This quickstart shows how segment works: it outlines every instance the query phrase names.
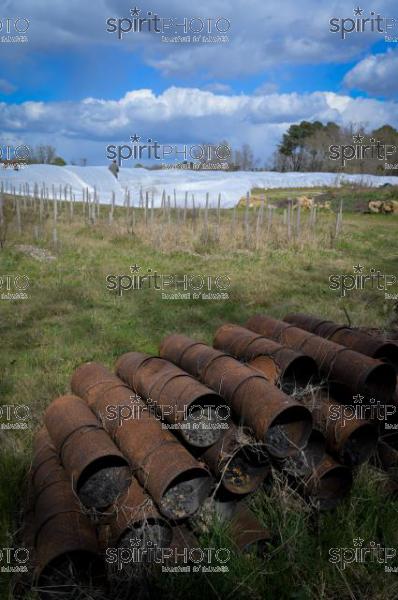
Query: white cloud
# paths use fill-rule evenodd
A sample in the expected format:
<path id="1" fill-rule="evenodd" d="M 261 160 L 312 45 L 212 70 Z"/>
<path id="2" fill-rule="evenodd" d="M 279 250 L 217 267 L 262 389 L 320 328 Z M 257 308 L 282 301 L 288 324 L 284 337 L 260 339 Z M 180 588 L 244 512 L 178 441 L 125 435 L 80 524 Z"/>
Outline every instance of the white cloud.
<path id="1" fill-rule="evenodd" d="M 56 145 L 59 153 L 69 159 L 79 156 L 84 146 L 91 162 L 105 163 L 105 148 L 107 144 L 127 143 L 135 132 L 143 138 L 150 137 L 161 143 L 187 143 L 217 142 L 225 138 L 234 148 L 246 142 L 251 144 L 256 154 L 264 160 L 270 155 L 289 125 L 303 119 L 308 120 L 334 121 L 340 124 L 360 123 L 372 128 L 388 123 L 398 127 L 398 103 L 391 101 L 382 102 L 373 99 L 355 98 L 330 92 L 315 92 L 310 94 L 222 95 L 193 88 L 171 87 L 159 95 L 148 89 L 130 91 L 118 100 L 87 98 L 78 102 L 26 102 L 19 105 L 0 103 L 0 120 L 4 132 L 9 138 L 13 136 L 23 137 L 26 144 L 49 143 Z"/>
<path id="2" fill-rule="evenodd" d="M 122 41 L 118 41 L 115 35 L 106 32 L 106 19 L 110 17 L 130 17 L 129 11 L 133 4 L 123 3 L 118 0 L 98 0 L 95 4 L 72 0 L 65 2 L 54 2 L 50 0 L 18 0 L 18 15 L 30 19 L 29 43 L 16 46 L 3 44 L 2 53 L 5 57 L 11 53 L 28 54 L 35 50 L 56 52 L 70 48 L 84 54 L 85 49 L 91 45 L 123 48 L 128 52 L 140 53 L 144 61 L 166 76 L 179 76 L 205 72 L 212 77 L 223 79 L 244 73 L 248 75 L 286 64 L 316 64 L 351 60 L 383 37 L 379 34 L 362 33 L 349 35 L 345 40 L 329 31 L 329 18 L 353 18 L 352 6 L 341 0 L 331 3 L 323 3 L 316 0 L 286 0 L 282 3 L 278 0 L 253 0 L 249 3 L 245 0 L 202 0 L 198 6 L 192 6 L 184 0 L 149 0 L 147 4 L 136 2 L 144 14 L 148 9 L 163 17 L 176 17 L 181 21 L 185 17 L 199 16 L 203 19 L 221 17 L 231 20 L 230 42 L 226 44 L 172 44 L 162 43 L 158 34 L 128 33 Z M 396 0 L 378 0 L 377 12 L 386 17 L 394 17 L 396 13 Z M 15 13 L 10 4 L 2 13 Z"/>
<path id="3" fill-rule="evenodd" d="M 373 95 L 389 97 L 397 94 L 398 90 L 398 50 L 390 50 L 383 54 L 377 54 L 368 56 L 361 61 L 351 70 L 346 75 L 344 79 L 344 85 L 349 89 L 357 89 Z"/>

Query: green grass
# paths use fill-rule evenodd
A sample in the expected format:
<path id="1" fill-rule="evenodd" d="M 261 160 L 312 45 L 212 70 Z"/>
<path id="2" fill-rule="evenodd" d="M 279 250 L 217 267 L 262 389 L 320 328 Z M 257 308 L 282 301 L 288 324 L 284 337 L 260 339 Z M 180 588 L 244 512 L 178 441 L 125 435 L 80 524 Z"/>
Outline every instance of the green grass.
<path id="1" fill-rule="evenodd" d="M 83 220 L 68 224 L 66 215 L 58 228 L 60 243 L 54 262 L 39 262 L 15 249 L 17 243 L 40 245 L 52 251 L 49 235 L 40 242 L 34 242 L 29 227 L 19 238 L 11 226 L 4 249 L 0 251 L 0 276 L 20 274 L 29 275 L 29 300 L 12 301 L 0 300 L 0 401 L 1 405 L 22 404 L 30 406 L 32 416 L 27 431 L 0 431 L 2 451 L 0 458 L 0 547 L 9 546 L 21 522 L 21 511 L 26 497 L 26 474 L 29 467 L 33 432 L 41 425 L 43 412 L 54 397 L 68 391 L 72 372 L 82 361 L 99 360 L 111 368 L 119 354 L 132 350 L 157 353 L 159 343 L 165 335 L 176 331 L 210 342 L 216 329 L 225 322 L 243 323 L 254 312 L 264 312 L 279 318 L 290 311 L 306 311 L 342 322 L 347 311 L 354 325 L 389 327 L 397 320 L 395 303 L 376 290 L 357 291 L 341 298 L 327 286 L 330 274 L 352 273 L 352 266 L 358 263 L 391 274 L 396 273 L 398 216 L 346 214 L 343 233 L 334 244 L 279 245 L 275 243 L 263 246 L 256 252 L 249 249 L 215 244 L 209 247 L 199 240 L 194 252 L 169 244 L 166 251 L 144 234 L 127 235 L 122 227 L 109 228 L 106 224 L 86 225 Z M 277 598 L 289 600 L 350 599 L 384 600 L 398 597 L 398 588 L 393 574 L 385 573 L 380 565 L 351 565 L 341 572 L 327 560 L 330 547 L 351 547 L 354 537 L 398 547 L 398 503 L 385 496 L 380 485 L 381 476 L 366 465 L 358 474 L 351 497 L 335 513 L 316 516 L 282 486 L 275 485 L 269 494 L 260 493 L 253 498 L 253 507 L 262 521 L 275 535 L 275 547 L 268 560 L 234 557 L 228 574 L 198 575 L 168 575 L 156 581 L 157 596 L 164 598 Z M 106 276 L 110 274 L 129 274 L 133 264 L 165 274 L 229 275 L 231 282 L 228 301 L 192 301 L 162 300 L 160 292 L 148 289 L 127 292 L 120 297 L 106 289 Z M 216 524 L 202 543 L 228 543 L 221 528 Z M 222 219 L 230 221 L 230 213 Z"/>
<path id="2" fill-rule="evenodd" d="M 363 212 L 367 210 L 369 200 L 380 200 L 384 201 L 393 200 L 398 201 L 398 186 L 389 186 L 377 189 L 367 188 L 357 184 L 347 184 L 337 188 L 322 187 L 314 188 L 265 189 L 255 188 L 251 191 L 253 195 L 259 197 L 264 194 L 270 202 L 276 206 L 285 206 L 287 199 L 295 199 L 301 196 L 306 196 L 321 202 L 329 201 L 331 205 L 332 210 L 337 210 L 342 200 L 345 212 Z"/>

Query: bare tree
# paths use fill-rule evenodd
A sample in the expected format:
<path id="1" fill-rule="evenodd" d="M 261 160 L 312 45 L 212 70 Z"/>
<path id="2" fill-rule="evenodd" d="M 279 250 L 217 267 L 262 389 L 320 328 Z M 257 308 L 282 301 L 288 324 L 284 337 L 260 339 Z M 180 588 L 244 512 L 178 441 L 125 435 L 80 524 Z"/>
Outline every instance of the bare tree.
<path id="1" fill-rule="evenodd" d="M 235 152 L 235 163 L 239 169 L 245 171 L 252 170 L 258 166 L 259 161 L 254 158 L 253 151 L 248 143 L 242 145 L 241 149 L 240 149 Z"/>
<path id="2" fill-rule="evenodd" d="M 32 162 L 42 164 L 51 164 L 56 157 L 56 150 L 54 146 L 48 145 L 38 145 L 34 150 L 32 154 Z"/>

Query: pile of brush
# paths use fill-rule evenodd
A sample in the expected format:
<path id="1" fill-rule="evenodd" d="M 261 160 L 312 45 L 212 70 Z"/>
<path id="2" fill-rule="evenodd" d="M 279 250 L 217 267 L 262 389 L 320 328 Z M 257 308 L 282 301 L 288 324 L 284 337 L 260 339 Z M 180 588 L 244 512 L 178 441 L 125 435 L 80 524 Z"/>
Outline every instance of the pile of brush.
<path id="1" fill-rule="evenodd" d="M 161 342 L 158 357 L 132 351 L 118 358 L 114 373 L 98 363 L 85 363 L 74 372 L 71 382 L 71 394 L 55 399 L 45 411 L 43 428 L 36 434 L 30 482 L 31 511 L 27 516 L 26 540 L 31 546 L 35 564 L 34 585 L 43 599 L 71 598 L 87 589 L 90 597 L 109 597 L 109 588 L 121 585 L 127 590 L 155 565 L 190 564 L 191 550 L 201 548 L 194 534 L 202 515 L 210 511 L 224 521 L 236 552 L 265 554 L 272 537 L 247 507 L 246 499 L 258 489 L 270 485 L 271 474 L 279 471 L 287 482 L 317 510 L 331 510 L 349 493 L 357 467 L 370 459 L 387 469 L 396 481 L 397 457 L 397 436 L 390 432 L 396 427 L 398 344 L 331 322 L 299 314 L 278 321 L 260 314 L 251 318 L 244 327 L 224 324 L 215 334 L 213 347 L 176 333 Z M 371 410 L 374 406 L 387 408 L 388 419 L 380 419 L 380 411 Z M 136 561 L 133 549 L 142 551 Z M 107 575 L 104 579 L 104 559 L 107 564 Z"/>

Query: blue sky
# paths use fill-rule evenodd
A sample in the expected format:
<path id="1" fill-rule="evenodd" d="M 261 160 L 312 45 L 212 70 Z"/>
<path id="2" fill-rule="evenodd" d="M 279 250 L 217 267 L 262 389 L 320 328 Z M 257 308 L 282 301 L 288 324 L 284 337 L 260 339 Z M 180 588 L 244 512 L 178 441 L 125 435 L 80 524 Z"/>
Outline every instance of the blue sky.
<path id="1" fill-rule="evenodd" d="M 302 119 L 332 119 L 347 125 L 354 119 L 372 128 L 386 121 L 398 127 L 397 92 L 398 43 L 384 42 L 382 34 L 370 31 L 349 33 L 346 40 L 329 31 L 329 18 L 354 18 L 354 4 L 339 2 L 276 0 L 203 0 L 194 12 L 184 0 L 155 1 L 135 4 L 142 13 L 149 10 L 163 17 L 214 19 L 230 20 L 229 42 L 216 44 L 190 43 L 162 43 L 159 34 L 127 33 L 121 41 L 105 30 L 107 18 L 131 18 L 130 11 L 134 4 L 121 0 L 98 0 L 94 6 L 85 6 L 78 0 L 4 0 L 0 15 L 4 35 L 6 19 L 29 19 L 28 43 L 0 43 L 0 132 L 3 138 L 33 143 L 54 143 L 69 161 L 82 149 L 92 163 L 103 163 L 103 141 L 113 142 L 129 137 L 134 127 L 142 132 L 152 130 L 163 143 L 197 140 L 201 131 L 205 141 L 216 141 L 217 134 L 230 138 L 233 144 L 250 143 L 258 154 L 269 155 L 288 125 Z M 398 37 L 398 6 L 390 0 L 360 5 L 364 19 L 372 10 L 383 18 L 397 17 L 397 26 L 390 32 Z M 140 93 L 150 91 L 146 113 Z M 87 98 L 92 99 L 93 111 L 87 109 Z M 264 135 L 269 143 L 264 147 Z"/>

